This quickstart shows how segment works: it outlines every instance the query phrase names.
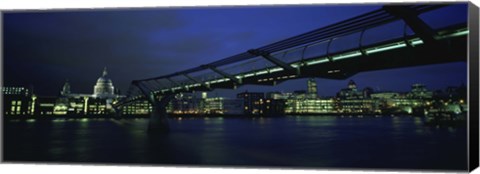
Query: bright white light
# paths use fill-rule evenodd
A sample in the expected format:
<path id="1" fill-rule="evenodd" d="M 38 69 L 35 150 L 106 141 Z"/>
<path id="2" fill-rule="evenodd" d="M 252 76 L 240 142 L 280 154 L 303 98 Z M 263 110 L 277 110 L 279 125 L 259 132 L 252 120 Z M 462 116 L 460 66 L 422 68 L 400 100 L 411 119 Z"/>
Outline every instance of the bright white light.
<path id="1" fill-rule="evenodd" d="M 311 61 L 306 62 L 307 65 L 311 65 L 323 63 L 328 62 L 328 59 L 324 58 L 320 58 L 322 59 L 319 59 Z"/>
<path id="2" fill-rule="evenodd" d="M 265 70 L 264 71 L 260 71 L 256 73 L 256 75 L 267 74 L 269 72 Z"/>
<path id="3" fill-rule="evenodd" d="M 379 52 L 395 49 L 399 48 L 406 47 L 406 44 L 404 43 L 400 43 L 402 44 L 397 44 L 389 46 L 379 48 L 375 48 L 372 50 L 368 50 L 367 53 L 368 54 Z"/>
<path id="4" fill-rule="evenodd" d="M 255 75 L 252 73 L 244 75 L 244 77 L 250 77 Z"/>
<path id="5" fill-rule="evenodd" d="M 341 55 L 337 57 L 333 57 L 332 59 L 334 60 L 338 60 L 345 59 L 358 56 L 362 55 L 361 52 L 357 51 L 353 52 L 355 53 L 351 53 L 346 55 Z"/>
<path id="6" fill-rule="evenodd" d="M 272 69 L 271 68 L 270 72 L 276 72 L 281 71 L 284 69 L 280 67 Z"/>
<path id="7" fill-rule="evenodd" d="M 416 45 L 423 44 L 423 41 L 420 39 L 418 38 L 414 40 L 411 40 L 411 43 L 414 47 Z"/>
<path id="8" fill-rule="evenodd" d="M 466 31 L 462 31 L 450 34 L 451 35 L 445 35 L 444 38 L 455 37 L 461 36 L 469 34 L 469 30 L 464 30 Z"/>

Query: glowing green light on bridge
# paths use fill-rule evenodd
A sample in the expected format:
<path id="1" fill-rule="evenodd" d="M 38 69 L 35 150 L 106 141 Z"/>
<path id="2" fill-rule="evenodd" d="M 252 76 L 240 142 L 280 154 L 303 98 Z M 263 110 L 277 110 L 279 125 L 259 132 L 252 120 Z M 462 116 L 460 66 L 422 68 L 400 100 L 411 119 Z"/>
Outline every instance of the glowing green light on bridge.
<path id="1" fill-rule="evenodd" d="M 417 38 L 415 39 L 413 39 L 410 41 L 413 46 L 419 45 L 424 43 L 423 42 L 421 39 Z"/>
<path id="2" fill-rule="evenodd" d="M 469 34 L 469 30 L 463 30 L 465 31 L 461 31 L 454 33 L 453 33 L 449 35 L 446 35 L 443 37 L 447 38 L 452 37 L 456 37 L 465 35 Z"/>
<path id="3" fill-rule="evenodd" d="M 255 74 L 257 75 L 267 74 L 269 72 L 266 70 L 262 70 L 264 71 L 260 71 Z"/>
<path id="4" fill-rule="evenodd" d="M 333 60 L 337 60 L 346 59 L 362 55 L 363 54 L 359 51 L 353 51 L 355 52 L 351 52 L 344 55 L 337 56 L 332 58 Z"/>
<path id="5" fill-rule="evenodd" d="M 284 69 L 280 67 L 276 67 L 278 68 L 274 68 L 270 70 L 270 73 L 275 72 L 281 71 Z"/>
<path id="6" fill-rule="evenodd" d="M 247 77 L 251 77 L 255 75 L 254 73 L 250 73 L 243 76 L 246 78 Z"/>
<path id="7" fill-rule="evenodd" d="M 328 62 L 328 59 L 324 58 L 321 58 L 319 61 L 319 59 L 311 61 L 306 62 L 307 65 L 321 64 L 322 63 Z"/>
<path id="8" fill-rule="evenodd" d="M 378 47 L 371 50 L 367 50 L 367 54 L 375 53 L 380 52 L 386 51 L 389 50 L 396 49 L 404 47 L 406 47 L 406 44 L 402 42 L 401 44 L 396 43 L 392 45 L 390 45 L 383 47 L 379 47 L 378 49 Z"/>

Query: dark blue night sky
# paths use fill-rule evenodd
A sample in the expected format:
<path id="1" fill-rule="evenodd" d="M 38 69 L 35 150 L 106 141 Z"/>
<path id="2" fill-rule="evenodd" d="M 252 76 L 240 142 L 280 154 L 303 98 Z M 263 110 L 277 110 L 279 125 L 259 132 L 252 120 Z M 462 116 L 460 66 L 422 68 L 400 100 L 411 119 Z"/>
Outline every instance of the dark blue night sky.
<path id="1" fill-rule="evenodd" d="M 358 5 L 356 6 L 290 6 L 182 8 L 134 9 L 123 9 L 72 11 L 7 12 L 3 14 L 4 62 L 3 66 L 4 86 L 33 86 L 37 95 L 56 95 L 66 79 L 69 79 L 74 93 L 92 93 L 96 79 L 101 75 L 102 69 L 106 66 L 115 86 L 124 92 L 132 80 L 158 76 L 194 67 L 217 60 L 299 34 L 380 8 L 380 5 Z M 446 87 L 466 83 L 467 73 L 465 62 L 370 72 L 358 74 L 349 79 L 355 80 L 360 88 L 369 86 L 377 90 L 408 91 L 412 83 L 425 83 L 429 89 L 442 89 Z M 288 81 L 275 87 L 244 86 L 233 92 L 229 90 L 217 90 L 213 94 L 230 96 L 243 90 L 256 91 L 289 91 L 306 89 L 306 79 Z M 452 23 L 466 21 L 468 7 L 464 4 L 448 8 L 445 16 L 432 18 L 427 15 L 423 18 L 434 27 L 441 27 L 446 20 Z M 337 80 L 317 79 L 320 96 L 334 95 L 340 88 L 344 88 L 349 80 Z"/>

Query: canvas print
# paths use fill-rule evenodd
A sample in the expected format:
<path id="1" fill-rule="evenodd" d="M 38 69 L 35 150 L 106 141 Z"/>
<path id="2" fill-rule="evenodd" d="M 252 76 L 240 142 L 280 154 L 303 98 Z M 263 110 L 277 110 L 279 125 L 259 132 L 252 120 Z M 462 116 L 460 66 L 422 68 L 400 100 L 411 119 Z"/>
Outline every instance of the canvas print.
<path id="1" fill-rule="evenodd" d="M 3 125 L 3 161 L 18 163 L 42 163 L 240 167 L 372 169 L 393 169 L 459 171 L 467 171 L 467 121 L 469 108 L 467 86 L 467 38 L 471 34 L 468 28 L 468 2 L 434 4 L 377 4 L 264 6 L 106 9 L 27 11 L 6 11 L 2 13 L 3 53 L 2 117 Z"/>

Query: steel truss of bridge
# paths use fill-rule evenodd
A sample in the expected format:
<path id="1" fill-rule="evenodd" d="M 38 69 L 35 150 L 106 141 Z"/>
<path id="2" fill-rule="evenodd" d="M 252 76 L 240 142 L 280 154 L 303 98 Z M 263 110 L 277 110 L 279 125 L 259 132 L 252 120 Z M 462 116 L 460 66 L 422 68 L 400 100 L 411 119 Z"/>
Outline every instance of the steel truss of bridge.
<path id="1" fill-rule="evenodd" d="M 391 5 L 330 25 L 258 48 L 249 50 L 220 60 L 189 69 L 162 76 L 132 81 L 126 97 L 114 105 L 120 107 L 139 100 L 148 100 L 153 103 L 162 97 L 182 92 L 207 91 L 220 88 L 233 89 L 245 84 L 266 85 L 275 85 L 287 80 L 308 77 L 316 77 L 334 79 L 344 79 L 360 72 L 432 64 L 462 61 L 467 61 L 467 36 L 469 32 L 466 22 L 437 29 L 431 27 L 419 17 L 421 14 L 436 11 L 447 6 L 445 5 Z M 394 36 L 378 36 L 385 30 L 395 30 Z"/>

